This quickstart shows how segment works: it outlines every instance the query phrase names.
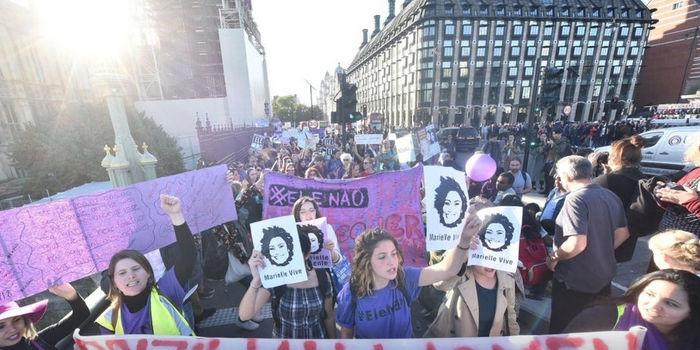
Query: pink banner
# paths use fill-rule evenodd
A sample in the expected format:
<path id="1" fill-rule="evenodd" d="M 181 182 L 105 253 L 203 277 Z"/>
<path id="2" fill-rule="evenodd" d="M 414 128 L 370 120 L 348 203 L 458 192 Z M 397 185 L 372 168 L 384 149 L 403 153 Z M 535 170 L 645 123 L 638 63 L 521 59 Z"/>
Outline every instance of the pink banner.
<path id="1" fill-rule="evenodd" d="M 420 187 L 423 174 L 422 167 L 416 167 L 409 170 L 376 174 L 365 178 L 353 180 L 323 180 L 303 179 L 278 173 L 268 173 L 265 178 L 265 200 L 263 206 L 263 218 L 291 215 L 293 203 L 302 196 L 311 196 L 319 204 L 322 216 L 326 217 L 328 222 L 335 230 L 341 250 L 345 256 L 352 258 L 355 238 L 367 229 L 380 227 L 385 229 L 397 238 L 402 247 L 405 263 L 410 266 L 425 266 L 425 241 L 424 228 L 421 213 L 421 198 Z"/>
<path id="2" fill-rule="evenodd" d="M 129 186 L 35 206 L 28 206 L 0 212 L 0 246 L 4 254 L 0 258 L 0 303 L 17 299 L 35 294 L 59 283 L 70 282 L 106 269 L 112 255 L 118 251 L 127 248 L 148 252 L 174 242 L 174 233 L 168 217 L 160 210 L 159 194 L 171 194 L 181 198 L 184 213 L 192 232 L 196 233 L 237 218 L 231 188 L 225 181 L 226 169 L 224 165 L 152 180 Z"/>

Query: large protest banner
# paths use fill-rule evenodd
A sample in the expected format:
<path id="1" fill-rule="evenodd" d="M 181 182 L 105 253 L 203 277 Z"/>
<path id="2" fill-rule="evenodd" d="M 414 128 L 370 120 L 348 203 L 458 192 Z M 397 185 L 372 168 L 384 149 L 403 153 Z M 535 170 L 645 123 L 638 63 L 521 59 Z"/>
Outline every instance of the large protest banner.
<path id="1" fill-rule="evenodd" d="M 628 331 L 615 331 L 565 334 L 558 335 L 452 338 L 394 339 L 294 339 L 234 338 L 216 338 L 142 335 L 108 336 L 80 336 L 77 329 L 74 335 L 76 350 L 147 350 L 151 349 L 166 350 L 224 350 L 235 349 L 258 350 L 331 350 L 345 349 L 360 350 L 507 350 L 537 349 L 598 350 L 641 350 L 646 329 L 641 327 L 634 327 Z"/>
<path id="2" fill-rule="evenodd" d="M 181 199 L 183 212 L 190 228 L 195 233 L 237 218 L 233 199 L 231 186 L 225 181 L 226 165 L 209 168 L 157 179 L 107 191 L 35 206 L 28 206 L 0 212 L 0 247 L 3 253 L 0 257 L 0 303 L 17 299 L 38 293 L 55 284 L 73 281 L 106 269 L 112 254 L 128 247 L 145 253 L 174 242 L 175 236 L 169 219 L 160 208 L 160 194 L 176 195 Z"/>
<path id="3" fill-rule="evenodd" d="M 265 178 L 264 191 L 266 197 L 263 206 L 263 218 L 268 218 L 289 215 L 296 200 L 303 196 L 309 196 L 315 199 L 321 209 L 321 213 L 335 230 L 342 253 L 348 257 L 352 257 L 355 238 L 368 228 L 382 227 L 395 236 L 401 245 L 406 263 L 411 266 L 425 266 L 425 238 L 420 206 L 420 186 L 423 173 L 422 167 L 416 167 L 409 170 L 377 174 L 357 180 L 317 180 L 296 178 L 277 173 L 268 173 Z"/>

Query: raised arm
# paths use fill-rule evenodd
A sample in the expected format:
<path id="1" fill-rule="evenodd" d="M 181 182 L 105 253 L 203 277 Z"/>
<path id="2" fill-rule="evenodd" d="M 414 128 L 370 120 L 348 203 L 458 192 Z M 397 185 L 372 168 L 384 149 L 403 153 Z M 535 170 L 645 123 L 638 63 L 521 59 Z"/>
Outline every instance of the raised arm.
<path id="1" fill-rule="evenodd" d="M 262 258 L 262 254 L 254 249 L 248 262 L 252 276 L 252 280 L 249 285 L 249 286 L 240 302 L 239 309 L 239 317 L 241 321 L 246 321 L 252 319 L 263 306 L 267 302 L 270 300 L 271 294 L 268 290 L 262 287 L 262 285 L 259 273 L 258 268 L 264 266 L 264 262 Z"/>
<path id="2" fill-rule="evenodd" d="M 169 216 L 170 220 L 174 227 L 179 253 L 179 256 L 175 263 L 174 267 L 176 276 L 181 285 L 185 286 L 191 276 L 193 270 L 196 257 L 196 251 L 194 239 L 183 215 L 179 198 L 167 195 L 160 195 L 160 204 L 165 213 Z"/>
<path id="3" fill-rule="evenodd" d="M 39 332 L 39 337 L 48 344 L 54 345 L 67 336 L 72 334 L 81 323 L 89 317 L 90 312 L 84 300 L 77 292 L 72 285 L 66 283 L 61 285 L 49 288 L 50 292 L 64 299 L 70 304 L 72 311 L 69 317 L 63 319 L 57 323 L 49 326 Z"/>
<path id="4" fill-rule="evenodd" d="M 456 275 L 462 265 L 467 259 L 467 253 L 472 237 L 476 235 L 481 224 L 481 220 L 476 215 L 471 208 L 467 215 L 466 222 L 459 243 L 456 248 L 447 251 L 443 259 L 438 263 L 422 269 L 419 278 L 419 286 L 424 286 L 445 280 Z"/>

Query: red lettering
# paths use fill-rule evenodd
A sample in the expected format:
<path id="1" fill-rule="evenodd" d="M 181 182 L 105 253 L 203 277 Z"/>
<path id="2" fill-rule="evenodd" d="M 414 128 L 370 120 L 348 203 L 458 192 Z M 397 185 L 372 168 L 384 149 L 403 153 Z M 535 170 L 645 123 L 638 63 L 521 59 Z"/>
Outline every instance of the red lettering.
<path id="1" fill-rule="evenodd" d="M 147 350 L 148 348 L 148 340 L 146 339 L 139 339 L 137 343 L 137 350 Z"/>
<path id="2" fill-rule="evenodd" d="M 562 348 L 571 348 L 569 347 L 579 348 L 583 346 L 584 342 L 583 338 L 573 337 L 548 337 L 545 342 L 548 349 L 554 350 L 558 350 Z"/>
<path id="3" fill-rule="evenodd" d="M 336 343 L 335 346 L 335 350 L 345 350 L 345 345 L 341 343 Z"/>
<path id="4" fill-rule="evenodd" d="M 204 350 L 205 347 L 204 344 L 200 343 L 196 343 L 192 349 L 193 350 Z"/>
<path id="5" fill-rule="evenodd" d="M 303 343 L 304 350 L 316 350 L 316 342 L 312 340 L 308 340 Z"/>
<path id="6" fill-rule="evenodd" d="M 403 240 L 405 231 L 401 226 L 401 216 L 398 214 L 390 214 L 386 219 L 384 228 L 391 234 L 399 241 Z"/>
<path id="7" fill-rule="evenodd" d="M 96 350 L 105 350 L 105 348 L 100 345 L 97 341 L 85 341 L 80 339 L 76 339 L 75 345 L 78 349 L 83 350 L 93 349 Z"/>
<path id="8" fill-rule="evenodd" d="M 187 340 L 167 340 L 153 339 L 151 343 L 152 346 L 157 347 L 169 347 L 176 350 L 185 350 L 188 348 L 188 344 Z"/>
<path id="9" fill-rule="evenodd" d="M 426 345 L 426 350 L 437 350 L 434 344 L 430 341 L 428 341 Z"/>
<path id="10" fill-rule="evenodd" d="M 454 350 L 473 350 L 472 348 L 465 346 L 461 346 L 459 347 L 458 347 Z"/>
<path id="11" fill-rule="evenodd" d="M 374 344 L 373 346 L 373 350 L 383 350 L 383 345 L 381 344 Z"/>
<path id="12" fill-rule="evenodd" d="M 220 344 L 221 343 L 219 339 L 211 339 L 209 342 L 208 346 L 208 350 L 216 350 L 219 348 Z"/>
<path id="13" fill-rule="evenodd" d="M 105 341 L 105 343 L 108 349 L 113 350 L 119 349 L 126 350 L 130 350 L 130 348 L 126 340 L 122 339 L 110 339 Z"/>
<path id="14" fill-rule="evenodd" d="M 492 350 L 505 350 L 504 348 L 497 344 L 493 344 L 492 346 Z"/>
<path id="15" fill-rule="evenodd" d="M 527 350 L 539 350 L 541 349 L 541 345 L 539 340 L 537 339 L 533 339 L 529 344 Z"/>
<path id="16" fill-rule="evenodd" d="M 290 348 L 290 346 L 288 340 L 283 340 L 280 344 L 278 348 L 278 350 L 289 350 Z"/>
<path id="17" fill-rule="evenodd" d="M 256 350 L 257 348 L 257 340 L 254 338 L 250 338 L 247 340 L 246 349 L 249 350 Z"/>
<path id="18" fill-rule="evenodd" d="M 637 341 L 638 341 L 637 337 L 634 333 L 628 332 L 626 335 L 627 342 L 628 346 L 628 350 L 636 350 L 637 348 Z"/>
<path id="19" fill-rule="evenodd" d="M 594 338 L 592 342 L 594 347 L 594 350 L 608 350 L 608 347 L 606 343 L 602 340 L 598 338 Z"/>

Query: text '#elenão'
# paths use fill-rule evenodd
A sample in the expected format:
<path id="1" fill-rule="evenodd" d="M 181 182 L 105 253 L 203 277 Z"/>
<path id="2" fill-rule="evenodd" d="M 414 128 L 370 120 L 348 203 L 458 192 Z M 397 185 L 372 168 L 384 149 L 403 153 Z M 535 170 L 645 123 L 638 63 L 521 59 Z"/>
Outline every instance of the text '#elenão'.
<path id="1" fill-rule="evenodd" d="M 308 196 L 314 199 L 321 208 L 367 208 L 369 203 L 369 196 L 367 188 L 329 189 L 297 188 L 276 184 L 270 185 L 270 193 L 268 199 L 268 204 L 274 206 L 292 206 L 296 200 L 304 196 Z"/>

